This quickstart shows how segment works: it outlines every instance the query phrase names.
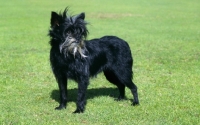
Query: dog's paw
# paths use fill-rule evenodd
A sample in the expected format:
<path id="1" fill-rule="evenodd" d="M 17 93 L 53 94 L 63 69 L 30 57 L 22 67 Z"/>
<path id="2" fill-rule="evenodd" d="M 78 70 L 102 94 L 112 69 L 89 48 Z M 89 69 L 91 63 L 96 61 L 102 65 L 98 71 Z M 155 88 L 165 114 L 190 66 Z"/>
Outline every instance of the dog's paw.
<path id="1" fill-rule="evenodd" d="M 138 106 L 139 104 L 139 102 L 134 102 L 133 101 L 132 106 Z"/>
<path id="2" fill-rule="evenodd" d="M 59 110 L 66 109 L 66 106 L 60 105 L 59 106 L 55 108 L 55 110 Z"/>
<path id="3" fill-rule="evenodd" d="M 122 101 L 126 99 L 123 98 L 118 98 L 114 99 L 114 101 Z"/>
<path id="4" fill-rule="evenodd" d="M 120 96 L 117 98 L 113 100 L 117 101 L 121 101 L 126 100 L 126 98 L 121 96 Z"/>
<path id="5" fill-rule="evenodd" d="M 83 113 L 85 111 L 78 109 L 77 109 L 73 112 L 74 114 L 77 113 L 75 114 L 79 113 Z"/>

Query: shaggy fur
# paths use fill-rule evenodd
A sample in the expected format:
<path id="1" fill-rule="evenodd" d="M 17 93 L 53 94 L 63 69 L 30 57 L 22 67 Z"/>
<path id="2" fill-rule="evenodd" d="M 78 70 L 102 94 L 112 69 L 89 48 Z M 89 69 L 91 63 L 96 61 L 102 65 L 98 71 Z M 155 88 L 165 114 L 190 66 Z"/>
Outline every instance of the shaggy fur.
<path id="1" fill-rule="evenodd" d="M 72 16 L 67 15 L 67 9 L 65 9 L 63 13 L 58 14 L 55 12 L 51 12 L 51 28 L 49 32 L 51 48 L 50 53 L 50 61 L 53 72 L 58 83 L 60 94 L 60 105 L 55 109 L 59 110 L 65 108 L 66 108 L 67 98 L 67 80 L 72 79 L 78 83 L 78 88 L 77 107 L 74 113 L 80 113 L 84 111 L 86 103 L 86 92 L 89 82 L 89 77 L 95 76 L 99 73 L 103 71 L 105 76 L 108 81 L 114 84 L 118 87 L 119 91 L 119 95 L 118 100 L 124 99 L 125 95 L 125 86 L 129 88 L 132 93 L 134 98 L 132 104 L 135 105 L 139 104 L 137 89 L 136 85 L 132 81 L 132 69 L 133 61 L 130 49 L 127 43 L 123 40 L 115 36 L 105 36 L 101 38 L 97 39 L 89 40 L 90 41 L 85 40 L 88 34 L 88 31 L 86 25 L 87 24 L 84 20 L 85 16 L 84 12 L 78 15 Z"/>

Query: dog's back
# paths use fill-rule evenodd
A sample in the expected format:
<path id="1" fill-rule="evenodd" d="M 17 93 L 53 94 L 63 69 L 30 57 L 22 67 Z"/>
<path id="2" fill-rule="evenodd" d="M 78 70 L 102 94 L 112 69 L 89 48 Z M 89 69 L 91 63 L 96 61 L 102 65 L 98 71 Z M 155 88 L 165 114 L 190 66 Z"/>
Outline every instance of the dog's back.
<path id="1" fill-rule="evenodd" d="M 128 71 L 131 75 L 130 77 L 132 78 L 132 67 L 133 61 L 130 49 L 126 41 L 123 40 L 115 36 L 105 36 L 99 39 L 94 39 L 86 42 L 86 48 L 88 52 L 88 56 L 91 63 L 90 64 L 90 71 L 91 75 L 95 75 L 105 69 L 109 69 L 111 66 L 113 69 L 113 70 L 118 70 L 122 69 L 123 70 L 127 69 L 127 73 Z M 116 69 L 113 68 L 118 68 Z"/>

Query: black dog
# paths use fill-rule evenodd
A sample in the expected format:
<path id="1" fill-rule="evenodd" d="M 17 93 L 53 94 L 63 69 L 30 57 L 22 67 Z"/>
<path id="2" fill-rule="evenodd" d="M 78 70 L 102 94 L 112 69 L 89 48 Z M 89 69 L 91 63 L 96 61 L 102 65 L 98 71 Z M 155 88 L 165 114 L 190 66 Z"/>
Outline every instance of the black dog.
<path id="1" fill-rule="evenodd" d="M 51 37 L 50 44 L 51 44 L 50 57 L 51 66 L 56 79 L 58 83 L 60 94 L 60 105 L 55 109 L 59 110 L 65 108 L 66 108 L 67 98 L 67 79 L 75 80 L 78 84 L 78 89 L 77 108 L 74 113 L 80 113 L 84 111 L 86 103 L 85 97 L 87 88 L 89 83 L 89 77 L 95 76 L 103 70 L 104 74 L 108 81 L 114 84 L 118 87 L 120 95 L 119 94 L 118 100 L 124 99 L 125 95 L 125 86 L 129 88 L 133 95 L 134 99 L 132 104 L 135 105 L 139 104 L 138 98 L 137 89 L 136 85 L 132 81 L 132 69 L 133 61 L 130 49 L 127 43 L 123 40 L 114 36 L 105 36 L 99 39 L 88 40 L 90 41 L 85 40 L 88 34 L 88 31 L 86 27 L 86 22 L 84 21 L 85 15 L 84 13 L 74 16 L 67 16 L 67 9 L 62 13 L 58 14 L 55 12 L 51 12 L 51 28 L 49 32 L 49 36 Z"/>

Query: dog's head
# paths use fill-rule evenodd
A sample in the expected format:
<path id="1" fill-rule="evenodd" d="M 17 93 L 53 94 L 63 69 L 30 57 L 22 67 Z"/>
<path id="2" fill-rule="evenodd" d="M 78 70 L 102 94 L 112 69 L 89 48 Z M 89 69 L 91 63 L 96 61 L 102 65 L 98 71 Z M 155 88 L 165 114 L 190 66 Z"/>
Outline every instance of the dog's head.
<path id="1" fill-rule="evenodd" d="M 70 53 L 74 55 L 74 58 L 77 52 L 83 57 L 87 57 L 84 54 L 85 48 L 84 44 L 84 40 L 86 39 L 88 33 L 87 26 L 86 28 L 87 23 L 84 21 L 85 17 L 85 14 L 83 13 L 78 14 L 80 15 L 70 16 L 67 13 L 67 8 L 66 8 L 63 13 L 61 13 L 57 14 L 56 12 L 52 12 L 51 15 L 51 21 L 50 19 L 51 28 L 49 34 L 53 41 L 58 43 L 57 44 L 59 45 L 60 52 L 67 56 L 69 52 Z"/>

